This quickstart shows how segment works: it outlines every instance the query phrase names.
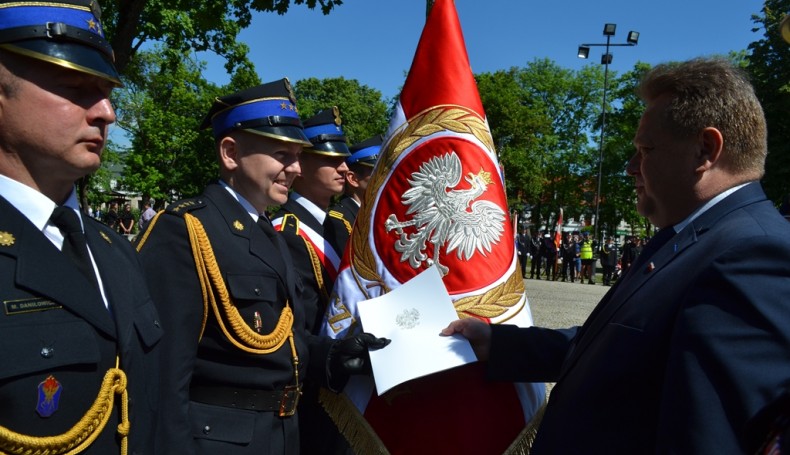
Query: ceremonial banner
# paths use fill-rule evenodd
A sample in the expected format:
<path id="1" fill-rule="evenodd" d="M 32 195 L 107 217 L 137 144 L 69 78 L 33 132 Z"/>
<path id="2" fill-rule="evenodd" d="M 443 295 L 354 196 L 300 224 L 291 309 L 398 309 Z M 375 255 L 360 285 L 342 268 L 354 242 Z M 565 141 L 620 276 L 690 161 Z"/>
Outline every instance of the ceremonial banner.
<path id="1" fill-rule="evenodd" d="M 555 229 L 554 240 L 555 246 L 559 249 L 561 245 L 562 241 L 562 237 L 563 215 L 563 210 L 561 207 L 559 210 L 559 214 Z"/>
<path id="2" fill-rule="evenodd" d="M 358 315 L 356 303 L 387 293 L 436 264 L 459 318 L 475 317 L 488 322 L 531 326 L 532 317 L 519 270 L 502 177 L 494 146 L 469 62 L 458 18 L 452 0 L 436 0 L 425 25 L 415 56 L 340 268 L 323 333 L 334 338 L 343 338 L 365 327 Z M 377 398 L 371 382 L 353 379 L 344 391 L 365 419 L 342 410 L 340 402 L 328 394 L 321 397 L 327 409 L 358 454 L 382 453 L 410 455 L 443 453 L 485 455 L 524 452 L 528 446 L 526 427 L 546 397 L 544 384 L 487 383 L 482 365 L 474 363 L 403 383 Z"/>

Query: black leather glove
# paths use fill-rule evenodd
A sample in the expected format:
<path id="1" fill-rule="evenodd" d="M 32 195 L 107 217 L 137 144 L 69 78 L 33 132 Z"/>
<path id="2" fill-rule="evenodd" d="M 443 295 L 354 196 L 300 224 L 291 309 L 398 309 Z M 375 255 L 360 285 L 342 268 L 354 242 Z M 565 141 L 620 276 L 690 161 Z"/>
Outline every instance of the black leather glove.
<path id="1" fill-rule="evenodd" d="M 351 374 L 368 374 L 372 372 L 368 351 L 382 349 L 392 341 L 386 338 L 378 338 L 369 333 L 362 333 L 356 336 L 342 340 L 334 344 L 329 352 L 328 365 L 328 386 L 335 392 L 342 390 Z"/>

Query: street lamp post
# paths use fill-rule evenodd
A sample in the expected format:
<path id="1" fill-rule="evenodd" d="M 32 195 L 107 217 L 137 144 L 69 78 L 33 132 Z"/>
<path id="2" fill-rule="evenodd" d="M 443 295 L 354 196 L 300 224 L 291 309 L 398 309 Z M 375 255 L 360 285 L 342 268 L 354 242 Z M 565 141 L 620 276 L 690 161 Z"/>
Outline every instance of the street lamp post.
<path id="1" fill-rule="evenodd" d="M 611 43 L 611 37 L 615 35 L 616 28 L 616 24 L 607 23 L 604 27 L 603 35 L 606 36 L 606 43 L 581 44 L 578 49 L 578 58 L 588 59 L 590 47 L 599 46 L 605 46 L 605 52 L 601 58 L 601 62 L 605 67 L 605 71 L 603 95 L 600 136 L 598 168 L 597 185 L 595 200 L 595 218 L 594 239 L 600 241 L 598 236 L 599 230 L 599 211 L 601 194 L 602 176 L 602 170 L 604 143 L 607 92 L 608 86 L 608 67 L 611 63 L 613 58 L 608 48 L 615 46 L 634 46 L 638 44 L 639 32 L 633 31 L 628 32 L 626 43 Z"/>

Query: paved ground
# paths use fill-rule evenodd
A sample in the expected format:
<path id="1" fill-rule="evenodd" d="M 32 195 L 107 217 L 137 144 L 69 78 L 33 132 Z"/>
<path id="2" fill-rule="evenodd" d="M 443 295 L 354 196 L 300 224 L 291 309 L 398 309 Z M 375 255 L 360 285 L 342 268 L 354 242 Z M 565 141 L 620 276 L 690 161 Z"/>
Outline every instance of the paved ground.
<path id="1" fill-rule="evenodd" d="M 556 328 L 565 328 L 583 323 L 604 294 L 608 291 L 609 287 L 598 284 L 594 285 L 556 281 L 550 281 L 531 279 L 524 279 L 526 294 L 529 300 L 535 325 L 543 327 Z"/>

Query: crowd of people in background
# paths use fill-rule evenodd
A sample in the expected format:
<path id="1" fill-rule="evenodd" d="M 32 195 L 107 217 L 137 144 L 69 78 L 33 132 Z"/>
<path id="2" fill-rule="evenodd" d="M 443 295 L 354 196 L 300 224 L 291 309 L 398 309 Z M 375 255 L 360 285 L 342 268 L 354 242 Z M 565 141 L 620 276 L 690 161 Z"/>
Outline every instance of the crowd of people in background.
<path id="1" fill-rule="evenodd" d="M 576 231 L 564 232 L 559 243 L 556 243 L 556 232 L 545 231 L 530 233 L 528 229 L 522 228 L 520 233 L 516 235 L 516 246 L 522 278 L 579 283 L 596 284 L 598 265 L 600 265 L 601 285 L 612 286 L 619 277 L 626 273 L 650 238 L 633 235 L 628 235 L 621 237 L 608 236 L 601 242 L 592 239 L 588 231 Z"/>
<path id="2" fill-rule="evenodd" d="M 125 202 L 121 205 L 116 201 L 112 201 L 106 204 L 106 211 L 103 204 L 89 206 L 87 215 L 105 224 L 112 229 L 131 241 L 137 233 L 143 232 L 156 214 L 156 212 L 153 207 L 155 202 L 152 198 L 144 201 L 138 215 L 135 215 L 131 202 Z"/>

